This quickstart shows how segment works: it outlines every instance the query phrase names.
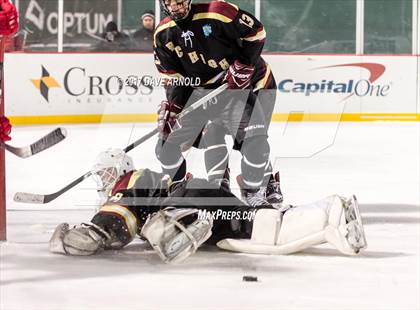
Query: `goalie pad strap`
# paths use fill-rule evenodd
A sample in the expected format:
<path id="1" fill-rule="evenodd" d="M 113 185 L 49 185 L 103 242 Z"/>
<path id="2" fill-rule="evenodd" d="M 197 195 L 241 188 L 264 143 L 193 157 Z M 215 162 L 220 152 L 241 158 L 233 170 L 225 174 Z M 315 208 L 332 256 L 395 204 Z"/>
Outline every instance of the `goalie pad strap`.
<path id="1" fill-rule="evenodd" d="M 198 248 L 198 246 L 197 242 L 192 234 L 186 229 L 184 225 L 180 224 L 177 220 L 170 217 L 168 217 L 170 222 L 171 223 L 172 223 L 179 229 L 186 234 L 186 235 L 191 241 L 195 252 Z M 192 212 L 191 214 L 195 213 L 196 212 Z"/>

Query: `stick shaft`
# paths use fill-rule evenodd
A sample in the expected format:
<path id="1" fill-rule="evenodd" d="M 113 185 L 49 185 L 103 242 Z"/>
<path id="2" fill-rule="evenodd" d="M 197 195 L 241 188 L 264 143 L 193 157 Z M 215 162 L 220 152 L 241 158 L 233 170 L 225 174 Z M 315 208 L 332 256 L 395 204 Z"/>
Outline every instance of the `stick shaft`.
<path id="1" fill-rule="evenodd" d="M 78 178 L 63 188 L 56 192 L 51 194 L 41 195 L 43 194 L 35 194 L 20 192 L 16 193 L 14 197 L 14 201 L 18 202 L 27 203 L 38 203 L 43 204 L 48 203 L 60 196 L 75 186 L 83 181 L 87 178 L 91 176 L 92 172 L 89 171 Z M 182 111 L 178 116 L 180 118 L 184 117 L 193 111 L 201 106 L 212 98 L 218 95 L 222 92 L 227 89 L 227 85 L 223 84 L 193 104 Z M 156 128 L 123 149 L 126 153 L 129 152 L 139 145 L 143 143 L 155 135 L 160 131 Z"/>

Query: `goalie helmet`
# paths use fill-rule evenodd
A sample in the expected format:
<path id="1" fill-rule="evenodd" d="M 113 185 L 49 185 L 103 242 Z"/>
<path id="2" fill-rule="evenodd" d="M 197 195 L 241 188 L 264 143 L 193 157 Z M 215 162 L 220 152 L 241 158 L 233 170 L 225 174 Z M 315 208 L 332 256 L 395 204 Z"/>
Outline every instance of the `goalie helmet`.
<path id="1" fill-rule="evenodd" d="M 108 197 L 113 188 L 120 177 L 133 170 L 134 170 L 134 165 L 131 157 L 127 156 L 123 150 L 117 149 L 108 149 L 97 156 L 96 162 L 91 171 L 94 179 L 97 185 L 97 190 L 100 196 L 104 199 Z"/>
<path id="2" fill-rule="evenodd" d="M 169 16 L 175 21 L 179 21 L 184 19 L 188 16 L 191 9 L 191 6 L 192 0 L 160 0 L 161 4 L 162 7 L 165 13 Z"/>

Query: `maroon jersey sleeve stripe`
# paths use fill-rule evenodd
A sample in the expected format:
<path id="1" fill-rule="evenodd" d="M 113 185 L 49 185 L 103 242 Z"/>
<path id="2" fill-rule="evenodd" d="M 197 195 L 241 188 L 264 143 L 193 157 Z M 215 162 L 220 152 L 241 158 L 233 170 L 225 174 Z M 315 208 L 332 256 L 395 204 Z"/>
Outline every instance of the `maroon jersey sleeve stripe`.
<path id="1" fill-rule="evenodd" d="M 160 22 L 156 28 L 156 29 L 163 25 L 164 25 L 172 21 L 172 19 L 168 16 L 166 17 L 162 20 Z"/>
<path id="2" fill-rule="evenodd" d="M 235 6 L 225 2 L 221 1 L 213 1 L 213 2 L 205 4 L 197 4 L 195 13 L 215 13 L 220 14 L 228 18 L 233 20 L 237 15 L 238 14 L 238 10 Z"/>
<path id="3" fill-rule="evenodd" d="M 134 171 L 132 171 L 124 175 L 119 179 L 115 185 L 112 190 L 112 195 L 115 195 L 118 191 L 122 190 L 126 190 L 129 182 L 132 176 Z"/>
<path id="4" fill-rule="evenodd" d="M 245 37 L 245 38 L 249 38 L 254 36 L 264 30 L 264 28 L 262 25 L 259 29 L 258 27 L 258 30 L 254 31 Z"/>

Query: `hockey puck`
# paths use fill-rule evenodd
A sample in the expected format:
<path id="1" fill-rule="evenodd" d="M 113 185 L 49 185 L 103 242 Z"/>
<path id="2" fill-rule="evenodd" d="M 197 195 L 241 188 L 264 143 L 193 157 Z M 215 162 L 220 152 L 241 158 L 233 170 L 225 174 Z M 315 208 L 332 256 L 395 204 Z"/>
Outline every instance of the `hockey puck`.
<path id="1" fill-rule="evenodd" d="M 254 276 L 243 276 L 242 281 L 247 282 L 258 282 L 258 277 Z"/>

